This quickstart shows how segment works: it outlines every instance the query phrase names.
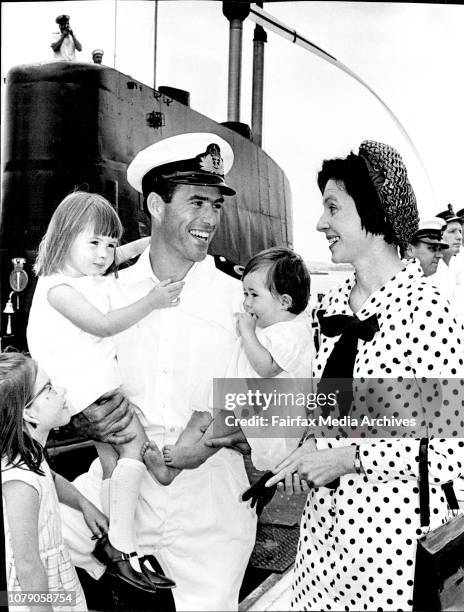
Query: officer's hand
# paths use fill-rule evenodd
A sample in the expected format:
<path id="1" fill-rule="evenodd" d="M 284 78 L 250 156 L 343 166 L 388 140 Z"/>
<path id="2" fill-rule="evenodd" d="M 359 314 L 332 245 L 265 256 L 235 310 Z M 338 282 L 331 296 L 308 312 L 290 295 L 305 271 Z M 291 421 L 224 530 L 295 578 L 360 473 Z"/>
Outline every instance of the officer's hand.
<path id="1" fill-rule="evenodd" d="M 205 445 L 214 448 L 229 448 L 236 451 L 241 453 L 243 455 L 248 455 L 251 453 L 251 449 L 246 439 L 246 438 L 241 430 L 236 430 L 238 431 L 232 433 L 225 436 L 210 439 L 205 441 Z"/>
<path id="2" fill-rule="evenodd" d="M 118 389 L 107 392 L 101 396 L 95 403 L 90 405 L 82 412 L 76 415 L 72 419 L 73 425 L 79 434 L 91 439 L 112 444 L 124 444 L 132 441 L 135 437 L 135 433 L 120 433 L 128 426 L 132 419 L 133 413 L 130 403 L 123 393 Z"/>

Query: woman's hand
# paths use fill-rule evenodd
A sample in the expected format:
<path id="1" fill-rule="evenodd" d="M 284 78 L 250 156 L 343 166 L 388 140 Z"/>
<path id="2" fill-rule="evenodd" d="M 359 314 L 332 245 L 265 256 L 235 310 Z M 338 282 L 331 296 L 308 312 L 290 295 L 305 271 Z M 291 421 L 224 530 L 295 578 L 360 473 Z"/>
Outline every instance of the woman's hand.
<path id="1" fill-rule="evenodd" d="M 301 478 L 316 487 L 326 485 L 332 482 L 341 476 L 355 471 L 354 464 L 356 446 L 345 446 L 343 447 L 320 450 L 307 456 L 298 466 L 298 472 Z"/>
<path id="2" fill-rule="evenodd" d="M 290 495 L 295 492 L 307 489 L 300 483 L 305 482 L 309 486 L 317 487 L 327 485 L 341 476 L 355 471 L 354 464 L 355 452 L 355 446 L 347 446 L 329 449 L 301 452 L 306 446 L 302 446 L 274 469 L 275 475 L 265 485 L 270 486 L 284 479 L 286 493 Z M 277 487 L 283 491 L 284 483 Z"/>
<path id="3" fill-rule="evenodd" d="M 86 523 L 95 538 L 100 538 L 108 532 L 109 524 L 108 518 L 88 499 L 84 498 L 80 504 L 80 508 Z"/>
<path id="4" fill-rule="evenodd" d="M 305 480 L 301 482 L 298 474 L 298 468 L 299 462 L 309 453 L 316 451 L 316 443 L 314 439 L 310 438 L 297 448 L 286 458 L 273 469 L 275 476 L 270 479 L 266 485 L 267 487 L 277 483 L 278 492 L 285 492 L 288 496 L 310 490 Z"/>

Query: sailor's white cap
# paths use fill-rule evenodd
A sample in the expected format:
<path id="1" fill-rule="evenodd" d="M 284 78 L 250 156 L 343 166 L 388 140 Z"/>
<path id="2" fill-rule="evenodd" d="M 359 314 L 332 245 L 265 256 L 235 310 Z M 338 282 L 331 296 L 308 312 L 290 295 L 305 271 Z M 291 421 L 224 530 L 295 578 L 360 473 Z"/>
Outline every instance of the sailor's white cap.
<path id="1" fill-rule="evenodd" d="M 153 144 L 138 153 L 127 169 L 127 178 L 130 185 L 143 194 L 142 180 L 150 173 L 150 178 L 182 184 L 192 184 L 219 187 L 223 195 L 234 195 L 236 191 L 224 182 L 224 175 L 228 173 L 233 164 L 234 157 L 232 149 L 228 142 L 214 133 L 203 132 L 182 134 L 167 138 Z"/>
<path id="2" fill-rule="evenodd" d="M 412 242 L 415 243 L 420 241 L 426 243 L 439 245 L 444 249 L 450 248 L 448 244 L 442 240 L 443 232 L 447 224 L 443 218 L 437 217 L 433 217 L 433 218 L 419 222 L 418 230 L 414 234 Z"/>

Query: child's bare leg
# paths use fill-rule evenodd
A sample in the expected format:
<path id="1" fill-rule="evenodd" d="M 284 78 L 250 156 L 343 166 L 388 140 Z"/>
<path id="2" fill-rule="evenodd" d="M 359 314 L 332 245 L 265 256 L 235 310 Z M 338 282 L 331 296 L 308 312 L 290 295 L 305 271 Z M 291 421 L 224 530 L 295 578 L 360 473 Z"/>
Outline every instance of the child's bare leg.
<path id="1" fill-rule="evenodd" d="M 134 440 L 126 444 L 117 446 L 120 457 L 120 461 L 125 459 L 139 462 L 147 468 L 157 481 L 161 484 L 166 485 L 170 484 L 177 475 L 179 471 L 172 467 L 168 467 L 165 463 L 161 453 L 154 441 L 149 441 L 143 428 L 137 416 L 135 414 L 132 421 L 123 431 L 123 433 L 135 433 L 136 436 Z"/>
<path id="2" fill-rule="evenodd" d="M 212 422 L 212 417 L 209 411 L 194 411 L 191 416 L 185 428 L 179 436 L 176 442 L 176 446 L 180 445 L 183 446 L 190 446 L 200 441 L 203 437 L 205 433 L 205 428 L 209 427 Z"/>
<path id="3" fill-rule="evenodd" d="M 167 465 L 178 468 L 187 469 L 192 469 L 197 468 L 220 449 L 204 445 L 205 442 L 213 438 L 229 435 L 237 431 L 236 425 L 228 425 L 226 421 L 227 416 L 233 414 L 229 411 L 219 411 L 214 420 L 210 422 L 208 428 L 200 440 L 189 446 L 184 445 L 179 439 L 176 445 L 166 445 L 163 449 L 163 456 Z"/>
<path id="4" fill-rule="evenodd" d="M 165 464 L 160 451 L 154 441 L 149 441 L 146 435 L 145 431 L 136 415 L 134 415 L 130 424 L 123 431 L 123 433 L 135 433 L 137 437 L 129 443 L 116 446 L 120 456 L 118 465 L 131 462 L 136 462 L 143 466 L 143 473 L 146 467 L 158 482 L 164 485 L 169 484 L 177 474 L 177 470 L 170 468 Z M 149 447 L 149 452 L 146 451 Z"/>
<path id="5" fill-rule="evenodd" d="M 116 451 L 110 444 L 98 442 L 95 442 L 95 446 L 98 453 L 102 469 L 102 486 L 100 492 L 100 498 L 102 509 L 105 515 L 109 516 L 110 508 L 110 479 L 117 464 L 119 456 Z"/>
<path id="6" fill-rule="evenodd" d="M 150 441 L 145 444 L 142 449 L 143 458 L 146 464 L 161 484 L 167 485 L 171 483 L 181 470 L 166 464 L 163 456 L 154 442 Z M 190 445 L 194 444 L 200 440 L 204 434 L 201 427 L 206 426 L 211 422 L 211 417 L 209 412 L 194 411 L 184 430 L 177 439 L 176 444 Z"/>
<path id="7" fill-rule="evenodd" d="M 170 466 L 166 465 L 162 454 L 155 442 L 151 440 L 143 445 L 141 452 L 144 462 L 150 472 L 159 483 L 163 485 L 169 485 L 180 472 L 180 470 Z"/>
<path id="8" fill-rule="evenodd" d="M 102 468 L 102 476 L 104 480 L 110 478 L 116 465 L 119 458 L 119 455 L 116 449 L 119 447 L 113 448 L 109 443 L 95 442 L 95 446 L 99 457 Z"/>

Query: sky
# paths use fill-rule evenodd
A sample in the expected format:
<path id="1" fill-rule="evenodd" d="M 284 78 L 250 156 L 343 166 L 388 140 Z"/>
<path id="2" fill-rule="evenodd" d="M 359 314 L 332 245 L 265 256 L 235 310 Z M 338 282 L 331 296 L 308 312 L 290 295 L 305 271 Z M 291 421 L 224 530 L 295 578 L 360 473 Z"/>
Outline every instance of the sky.
<path id="1" fill-rule="evenodd" d="M 293 198 L 294 248 L 308 260 L 329 261 L 330 255 L 325 238 L 314 230 L 322 209 L 316 178 L 323 159 L 343 156 L 357 149 L 363 139 L 380 140 L 396 147 L 405 160 L 418 203 L 421 218 L 431 217 L 451 202 L 458 210 L 464 206 L 462 175 L 464 132 L 464 83 L 462 63 L 464 58 L 464 5 L 351 2 L 287 2 L 264 3 L 265 10 L 335 57 L 361 76 L 391 108 L 405 127 L 420 154 L 421 162 L 379 102 L 358 83 L 326 62 L 269 31 L 265 52 L 263 149 L 282 167 L 290 182 Z M 104 48 L 104 62 L 150 86 L 154 83 L 153 51 L 155 2 L 132 0 L 94 0 L 74 2 L 2 2 L 2 85 L 10 67 L 24 63 L 45 61 L 51 57 L 50 40 L 52 32 L 56 31 L 55 17 L 63 12 L 70 15 L 72 28 L 83 46 L 78 60 L 90 61 L 93 48 Z M 222 13 L 222 2 L 193 0 L 187 1 L 161 0 L 158 4 L 156 83 L 190 91 L 191 107 L 219 122 L 227 120 L 227 78 L 229 25 Z M 254 24 L 246 19 L 243 30 L 241 121 L 251 124 L 252 41 Z"/>

